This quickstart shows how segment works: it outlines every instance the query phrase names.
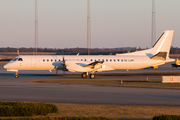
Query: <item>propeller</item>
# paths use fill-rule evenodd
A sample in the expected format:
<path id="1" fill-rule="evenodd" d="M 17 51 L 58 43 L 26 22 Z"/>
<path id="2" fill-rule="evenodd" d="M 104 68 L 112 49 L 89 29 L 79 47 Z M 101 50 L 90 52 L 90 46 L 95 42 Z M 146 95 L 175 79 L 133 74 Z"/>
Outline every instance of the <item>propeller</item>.
<path id="1" fill-rule="evenodd" d="M 63 58 L 63 62 L 59 63 L 62 65 L 63 65 L 63 75 L 65 73 L 66 69 L 64 55 Z"/>

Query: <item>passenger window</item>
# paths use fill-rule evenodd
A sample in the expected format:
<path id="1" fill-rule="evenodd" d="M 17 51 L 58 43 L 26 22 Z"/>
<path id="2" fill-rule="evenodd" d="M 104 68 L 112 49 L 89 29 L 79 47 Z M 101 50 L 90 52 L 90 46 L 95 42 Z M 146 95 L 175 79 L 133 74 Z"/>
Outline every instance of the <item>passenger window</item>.
<path id="1" fill-rule="evenodd" d="M 83 59 L 80 60 L 83 61 Z"/>
<path id="2" fill-rule="evenodd" d="M 106 62 L 108 62 L 108 59 L 106 59 Z"/>
<path id="3" fill-rule="evenodd" d="M 60 62 L 60 59 L 59 60 Z"/>
<path id="4" fill-rule="evenodd" d="M 123 62 L 123 59 L 120 61 Z"/>
<path id="5" fill-rule="evenodd" d="M 114 63 L 116 61 L 114 58 Z"/>
<path id="6" fill-rule="evenodd" d="M 93 61 L 92 58 L 91 61 Z"/>
<path id="7" fill-rule="evenodd" d="M 53 59 L 51 59 L 51 62 L 53 62 Z"/>
<path id="8" fill-rule="evenodd" d="M 86 61 L 86 59 L 83 60 Z"/>
<path id="9" fill-rule="evenodd" d="M 101 60 L 104 61 L 104 59 Z"/>
<path id="10" fill-rule="evenodd" d="M 43 62 L 45 62 L 45 59 L 43 59 Z"/>
<path id="11" fill-rule="evenodd" d="M 55 63 L 57 61 L 55 58 Z"/>
<path id="12" fill-rule="evenodd" d="M 110 59 L 110 63 L 112 60 L 113 59 Z"/>
<path id="13" fill-rule="evenodd" d="M 49 59 L 47 59 L 47 62 L 49 62 Z"/>
<path id="14" fill-rule="evenodd" d="M 117 61 L 119 62 L 119 58 Z"/>
<path id="15" fill-rule="evenodd" d="M 97 60 L 100 61 L 100 59 Z"/>
<path id="16" fill-rule="evenodd" d="M 18 61 L 23 61 L 22 58 L 18 58 Z"/>

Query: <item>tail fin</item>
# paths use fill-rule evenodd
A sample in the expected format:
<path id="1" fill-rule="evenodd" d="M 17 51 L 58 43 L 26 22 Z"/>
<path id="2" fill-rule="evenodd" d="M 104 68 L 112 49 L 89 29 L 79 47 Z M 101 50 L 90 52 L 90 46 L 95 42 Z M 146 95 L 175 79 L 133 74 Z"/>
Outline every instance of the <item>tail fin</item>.
<path id="1" fill-rule="evenodd" d="M 168 31 L 164 31 L 164 32 L 158 40 L 151 49 L 144 50 L 136 52 L 121 54 L 118 55 L 145 55 L 152 59 L 156 59 L 167 60 L 165 61 L 169 60 L 169 53 L 172 41 L 174 30 L 166 30 Z"/>
<path id="2" fill-rule="evenodd" d="M 160 52 L 167 52 L 167 56 L 166 54 L 167 58 L 169 55 L 169 53 L 172 41 L 174 30 L 168 30 L 164 32 L 159 39 L 154 45 L 150 50 L 149 48 L 149 52 L 155 55 L 156 54 Z"/>

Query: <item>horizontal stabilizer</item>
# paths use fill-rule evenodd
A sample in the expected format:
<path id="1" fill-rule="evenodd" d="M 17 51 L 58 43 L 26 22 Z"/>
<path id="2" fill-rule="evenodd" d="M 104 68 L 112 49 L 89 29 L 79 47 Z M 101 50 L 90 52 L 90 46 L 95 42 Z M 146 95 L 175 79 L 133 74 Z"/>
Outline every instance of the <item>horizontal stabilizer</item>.
<path id="1" fill-rule="evenodd" d="M 151 57 L 151 59 L 156 60 L 166 60 L 167 52 L 158 52 L 157 54 Z"/>

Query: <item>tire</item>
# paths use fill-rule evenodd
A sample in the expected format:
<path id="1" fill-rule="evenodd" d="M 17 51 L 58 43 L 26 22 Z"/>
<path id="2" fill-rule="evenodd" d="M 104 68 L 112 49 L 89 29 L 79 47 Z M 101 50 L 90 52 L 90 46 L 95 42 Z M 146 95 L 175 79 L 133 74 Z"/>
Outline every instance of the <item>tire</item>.
<path id="1" fill-rule="evenodd" d="M 86 73 L 82 73 L 81 76 L 82 78 L 86 78 L 87 76 L 87 74 Z"/>
<path id="2" fill-rule="evenodd" d="M 90 74 L 90 78 L 93 79 L 95 78 L 95 75 L 94 74 Z"/>
<path id="3" fill-rule="evenodd" d="M 18 78 L 18 75 L 15 75 L 15 78 Z"/>

